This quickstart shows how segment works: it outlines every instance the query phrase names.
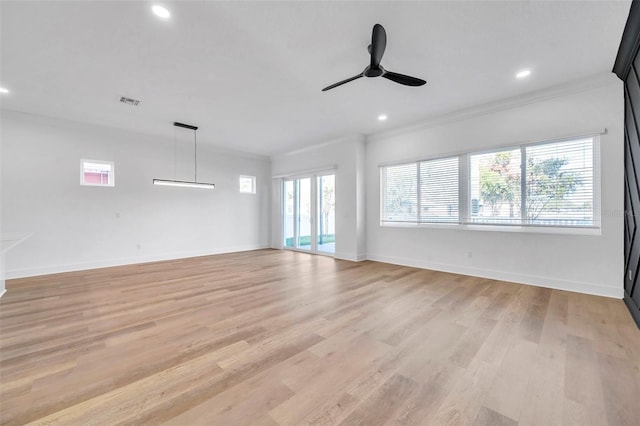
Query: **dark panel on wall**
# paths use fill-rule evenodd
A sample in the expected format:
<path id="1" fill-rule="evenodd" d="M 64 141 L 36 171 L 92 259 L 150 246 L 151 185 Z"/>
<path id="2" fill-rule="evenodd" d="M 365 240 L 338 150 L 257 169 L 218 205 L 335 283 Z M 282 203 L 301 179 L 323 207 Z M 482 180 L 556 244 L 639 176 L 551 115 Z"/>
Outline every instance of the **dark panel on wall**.
<path id="1" fill-rule="evenodd" d="M 640 260 L 640 231 L 636 226 L 636 220 L 640 215 L 640 125 L 640 83 L 633 65 L 629 69 L 625 83 L 625 241 L 625 300 L 636 320 L 640 319 L 640 287 L 638 283 L 640 276 L 638 272 Z"/>
<path id="2" fill-rule="evenodd" d="M 623 34 L 621 42 L 614 65 L 613 72 L 617 74 L 620 79 L 624 81 L 626 79 L 631 63 L 636 57 L 640 43 L 640 4 L 635 0 L 633 0 Z"/>
<path id="3" fill-rule="evenodd" d="M 624 149 L 625 161 L 625 195 L 624 206 L 625 210 L 624 225 L 624 300 L 636 322 L 640 328 L 640 234 L 640 174 L 640 69 L 640 3 L 634 0 L 632 4 L 613 70 L 624 83 L 625 121 L 625 145 Z"/>

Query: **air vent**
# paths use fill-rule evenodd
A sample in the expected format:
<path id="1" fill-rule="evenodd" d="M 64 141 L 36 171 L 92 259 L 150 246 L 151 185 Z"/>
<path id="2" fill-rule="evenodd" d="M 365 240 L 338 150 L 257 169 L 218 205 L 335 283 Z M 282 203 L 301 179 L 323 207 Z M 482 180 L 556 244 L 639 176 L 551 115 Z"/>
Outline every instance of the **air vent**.
<path id="1" fill-rule="evenodd" d="M 140 102 L 141 101 L 125 97 L 121 97 L 120 100 L 120 102 L 124 103 L 131 106 L 138 106 L 138 105 Z"/>

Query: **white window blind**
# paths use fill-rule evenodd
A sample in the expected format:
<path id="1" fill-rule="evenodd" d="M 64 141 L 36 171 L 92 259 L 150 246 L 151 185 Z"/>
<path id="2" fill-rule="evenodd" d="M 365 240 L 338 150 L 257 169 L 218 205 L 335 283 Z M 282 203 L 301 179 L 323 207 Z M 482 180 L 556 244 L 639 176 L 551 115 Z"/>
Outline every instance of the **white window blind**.
<path id="1" fill-rule="evenodd" d="M 484 224 L 523 226 L 565 227 L 599 227 L 597 206 L 598 194 L 597 176 L 599 165 L 597 137 L 583 137 L 568 140 L 531 144 L 489 152 L 469 153 L 451 157 L 381 167 L 381 222 Z"/>
<path id="2" fill-rule="evenodd" d="M 569 141 L 536 145 L 526 147 L 526 193 L 525 202 L 527 223 L 535 225 L 556 226 L 592 226 L 594 222 L 594 171 L 593 164 L 594 152 L 592 138 Z"/>
<path id="3" fill-rule="evenodd" d="M 383 209 L 382 220 L 392 222 L 418 222 L 417 198 L 418 200 L 417 189 L 417 163 L 411 163 L 402 165 L 385 167 L 382 169 L 383 189 Z"/>
<path id="4" fill-rule="evenodd" d="M 459 221 L 458 206 L 459 193 L 458 186 L 458 156 L 443 159 L 431 160 L 394 166 L 386 166 L 382 168 L 383 188 L 383 221 L 394 222 L 431 223 Z"/>
<path id="5" fill-rule="evenodd" d="M 458 167 L 459 161 L 458 157 L 440 159 L 420 162 L 420 189 L 419 194 L 420 204 L 420 216 L 419 221 L 424 223 L 451 222 L 459 222 L 459 211 Z"/>

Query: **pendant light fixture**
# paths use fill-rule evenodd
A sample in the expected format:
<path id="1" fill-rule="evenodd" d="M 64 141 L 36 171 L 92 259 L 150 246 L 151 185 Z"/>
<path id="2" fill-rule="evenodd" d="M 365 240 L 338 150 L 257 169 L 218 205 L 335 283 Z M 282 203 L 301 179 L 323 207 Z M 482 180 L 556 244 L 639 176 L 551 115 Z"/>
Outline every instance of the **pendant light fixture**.
<path id="1" fill-rule="evenodd" d="M 214 189 L 215 185 L 213 183 L 197 182 L 197 143 L 196 132 L 199 127 L 177 122 L 173 122 L 174 126 L 193 130 L 194 134 L 194 181 L 183 181 L 175 180 L 175 166 L 176 154 L 174 148 L 174 180 L 158 179 L 153 179 L 153 184 L 156 185 L 172 186 L 196 188 Z M 174 145 L 175 147 L 176 139 L 174 135 Z"/>

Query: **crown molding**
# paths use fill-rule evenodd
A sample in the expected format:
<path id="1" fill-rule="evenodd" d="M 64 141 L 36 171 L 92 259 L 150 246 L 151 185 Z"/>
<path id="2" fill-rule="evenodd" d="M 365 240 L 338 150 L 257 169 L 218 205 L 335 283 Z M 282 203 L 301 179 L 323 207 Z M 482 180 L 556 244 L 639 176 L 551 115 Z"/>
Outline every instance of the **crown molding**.
<path id="1" fill-rule="evenodd" d="M 271 159 L 272 161 L 276 159 L 283 158 L 309 152 L 320 148 L 340 143 L 343 143 L 355 140 L 362 141 L 366 142 L 367 138 L 366 135 L 360 133 L 356 133 L 347 136 L 331 139 L 327 141 L 307 146 L 297 149 L 291 151 L 287 151 L 271 155 Z"/>
<path id="2" fill-rule="evenodd" d="M 609 85 L 619 84 L 619 80 L 610 72 L 594 75 L 571 82 L 553 86 L 525 94 L 463 109 L 456 110 L 440 115 L 436 115 L 414 124 L 367 135 L 367 142 L 373 142 L 442 125 L 453 122 L 460 121 L 505 110 L 519 107 L 555 98 L 582 92 Z"/>

